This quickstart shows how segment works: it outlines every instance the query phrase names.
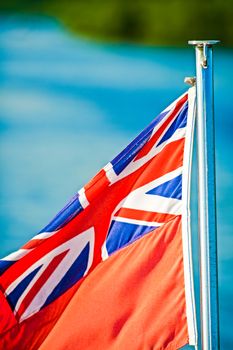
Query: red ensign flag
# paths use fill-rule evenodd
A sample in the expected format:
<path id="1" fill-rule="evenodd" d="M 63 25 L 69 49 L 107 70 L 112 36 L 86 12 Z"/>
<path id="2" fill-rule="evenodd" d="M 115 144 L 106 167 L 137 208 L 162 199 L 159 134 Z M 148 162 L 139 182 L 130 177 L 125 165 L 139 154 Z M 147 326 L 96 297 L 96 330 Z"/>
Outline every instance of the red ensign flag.
<path id="1" fill-rule="evenodd" d="M 23 350 L 31 349 L 50 350 L 74 349 L 93 350 L 109 350 L 178 349 L 186 344 L 196 345 L 196 327 L 193 288 L 190 229 L 189 194 L 195 99 L 195 88 L 191 89 L 175 101 L 156 118 L 116 157 L 101 170 L 87 185 L 83 187 L 50 223 L 19 250 L 0 260 L 0 305 L 1 309 L 0 322 L 0 348 Z"/>

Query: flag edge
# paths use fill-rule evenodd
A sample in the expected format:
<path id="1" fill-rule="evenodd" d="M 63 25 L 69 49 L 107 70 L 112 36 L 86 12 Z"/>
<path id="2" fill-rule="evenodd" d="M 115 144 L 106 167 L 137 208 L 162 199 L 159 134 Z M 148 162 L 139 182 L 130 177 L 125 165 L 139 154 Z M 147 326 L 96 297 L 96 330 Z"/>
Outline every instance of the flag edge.
<path id="1" fill-rule="evenodd" d="M 188 89 L 188 110 L 186 132 L 184 151 L 183 167 L 182 202 L 183 200 L 182 219 L 182 240 L 183 250 L 184 272 L 185 291 L 186 301 L 186 311 L 188 331 L 189 341 L 189 345 L 197 346 L 197 332 L 196 317 L 195 302 L 194 291 L 193 268 L 192 255 L 191 232 L 190 207 L 191 178 L 192 157 L 195 120 L 196 102 L 196 88 L 195 86 Z"/>

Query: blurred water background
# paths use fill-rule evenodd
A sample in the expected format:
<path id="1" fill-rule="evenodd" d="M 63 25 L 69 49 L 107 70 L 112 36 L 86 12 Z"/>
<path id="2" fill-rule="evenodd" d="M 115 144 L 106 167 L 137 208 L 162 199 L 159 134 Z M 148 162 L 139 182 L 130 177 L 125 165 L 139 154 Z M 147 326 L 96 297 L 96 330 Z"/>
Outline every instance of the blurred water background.
<path id="1" fill-rule="evenodd" d="M 0 226 L 1 230 L 0 255 L 3 256 L 18 248 L 35 234 L 62 208 L 69 198 L 124 147 L 144 127 L 165 107 L 188 88 L 183 82 L 184 76 L 193 76 L 195 71 L 194 52 L 191 47 L 183 48 L 147 47 L 134 44 L 107 44 L 90 41 L 70 34 L 56 20 L 46 17 L 8 16 L 0 17 L 0 184 Z M 232 136 L 233 122 L 232 88 L 233 72 L 233 49 L 215 48 L 215 94 L 218 226 L 221 343 L 222 349 L 228 350 L 233 348 L 232 316 L 233 312 L 232 298 L 233 294 L 233 211 L 232 188 L 233 164 L 232 158 L 233 140 Z M 196 289 L 198 291 L 196 189 L 196 164 L 194 160 L 192 195 L 191 199 L 193 211 L 192 226 L 193 230 Z"/>

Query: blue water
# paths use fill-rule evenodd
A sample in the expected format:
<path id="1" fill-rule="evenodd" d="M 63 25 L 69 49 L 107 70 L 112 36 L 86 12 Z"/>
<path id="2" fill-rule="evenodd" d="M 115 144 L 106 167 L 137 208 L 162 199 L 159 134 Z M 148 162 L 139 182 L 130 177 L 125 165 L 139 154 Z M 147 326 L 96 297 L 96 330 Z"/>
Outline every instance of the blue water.
<path id="1" fill-rule="evenodd" d="M 73 37 L 58 24 L 50 19 L 9 17 L 0 19 L 0 162 L 1 166 L 0 213 L 1 236 L 0 255 L 4 256 L 20 246 L 36 233 L 62 208 L 69 198 L 112 158 L 158 113 L 187 88 L 183 82 L 184 77 L 194 75 L 194 54 L 193 49 L 148 48 L 130 45 L 111 45 L 90 42 L 81 38 Z M 219 261 L 219 277 L 221 336 L 222 349 L 233 349 L 233 311 L 233 214 L 232 186 L 233 166 L 232 156 L 233 142 L 232 134 L 233 126 L 232 83 L 233 79 L 233 51 L 217 47 L 215 53 L 215 86 L 217 186 Z M 192 195 L 194 254 L 194 261 L 197 262 L 197 233 L 195 163 Z M 198 267 L 195 267 L 196 285 L 196 292 L 198 292 Z"/>

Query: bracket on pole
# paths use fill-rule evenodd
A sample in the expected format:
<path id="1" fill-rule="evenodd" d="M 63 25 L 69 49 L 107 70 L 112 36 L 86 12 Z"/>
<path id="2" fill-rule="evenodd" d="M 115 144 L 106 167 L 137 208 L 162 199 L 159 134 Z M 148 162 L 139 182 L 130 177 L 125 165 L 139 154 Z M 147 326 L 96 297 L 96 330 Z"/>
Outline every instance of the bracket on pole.
<path id="1" fill-rule="evenodd" d="M 191 86 L 195 86 L 196 84 L 196 77 L 185 77 L 184 79 L 184 83 L 185 83 Z"/>
<path id="2" fill-rule="evenodd" d="M 202 52 L 201 64 L 204 69 L 206 69 L 208 66 L 207 55 L 207 51 L 209 47 L 211 47 L 216 44 L 220 42 L 219 40 L 190 40 L 192 41 L 188 41 L 188 44 L 198 47 Z"/>

